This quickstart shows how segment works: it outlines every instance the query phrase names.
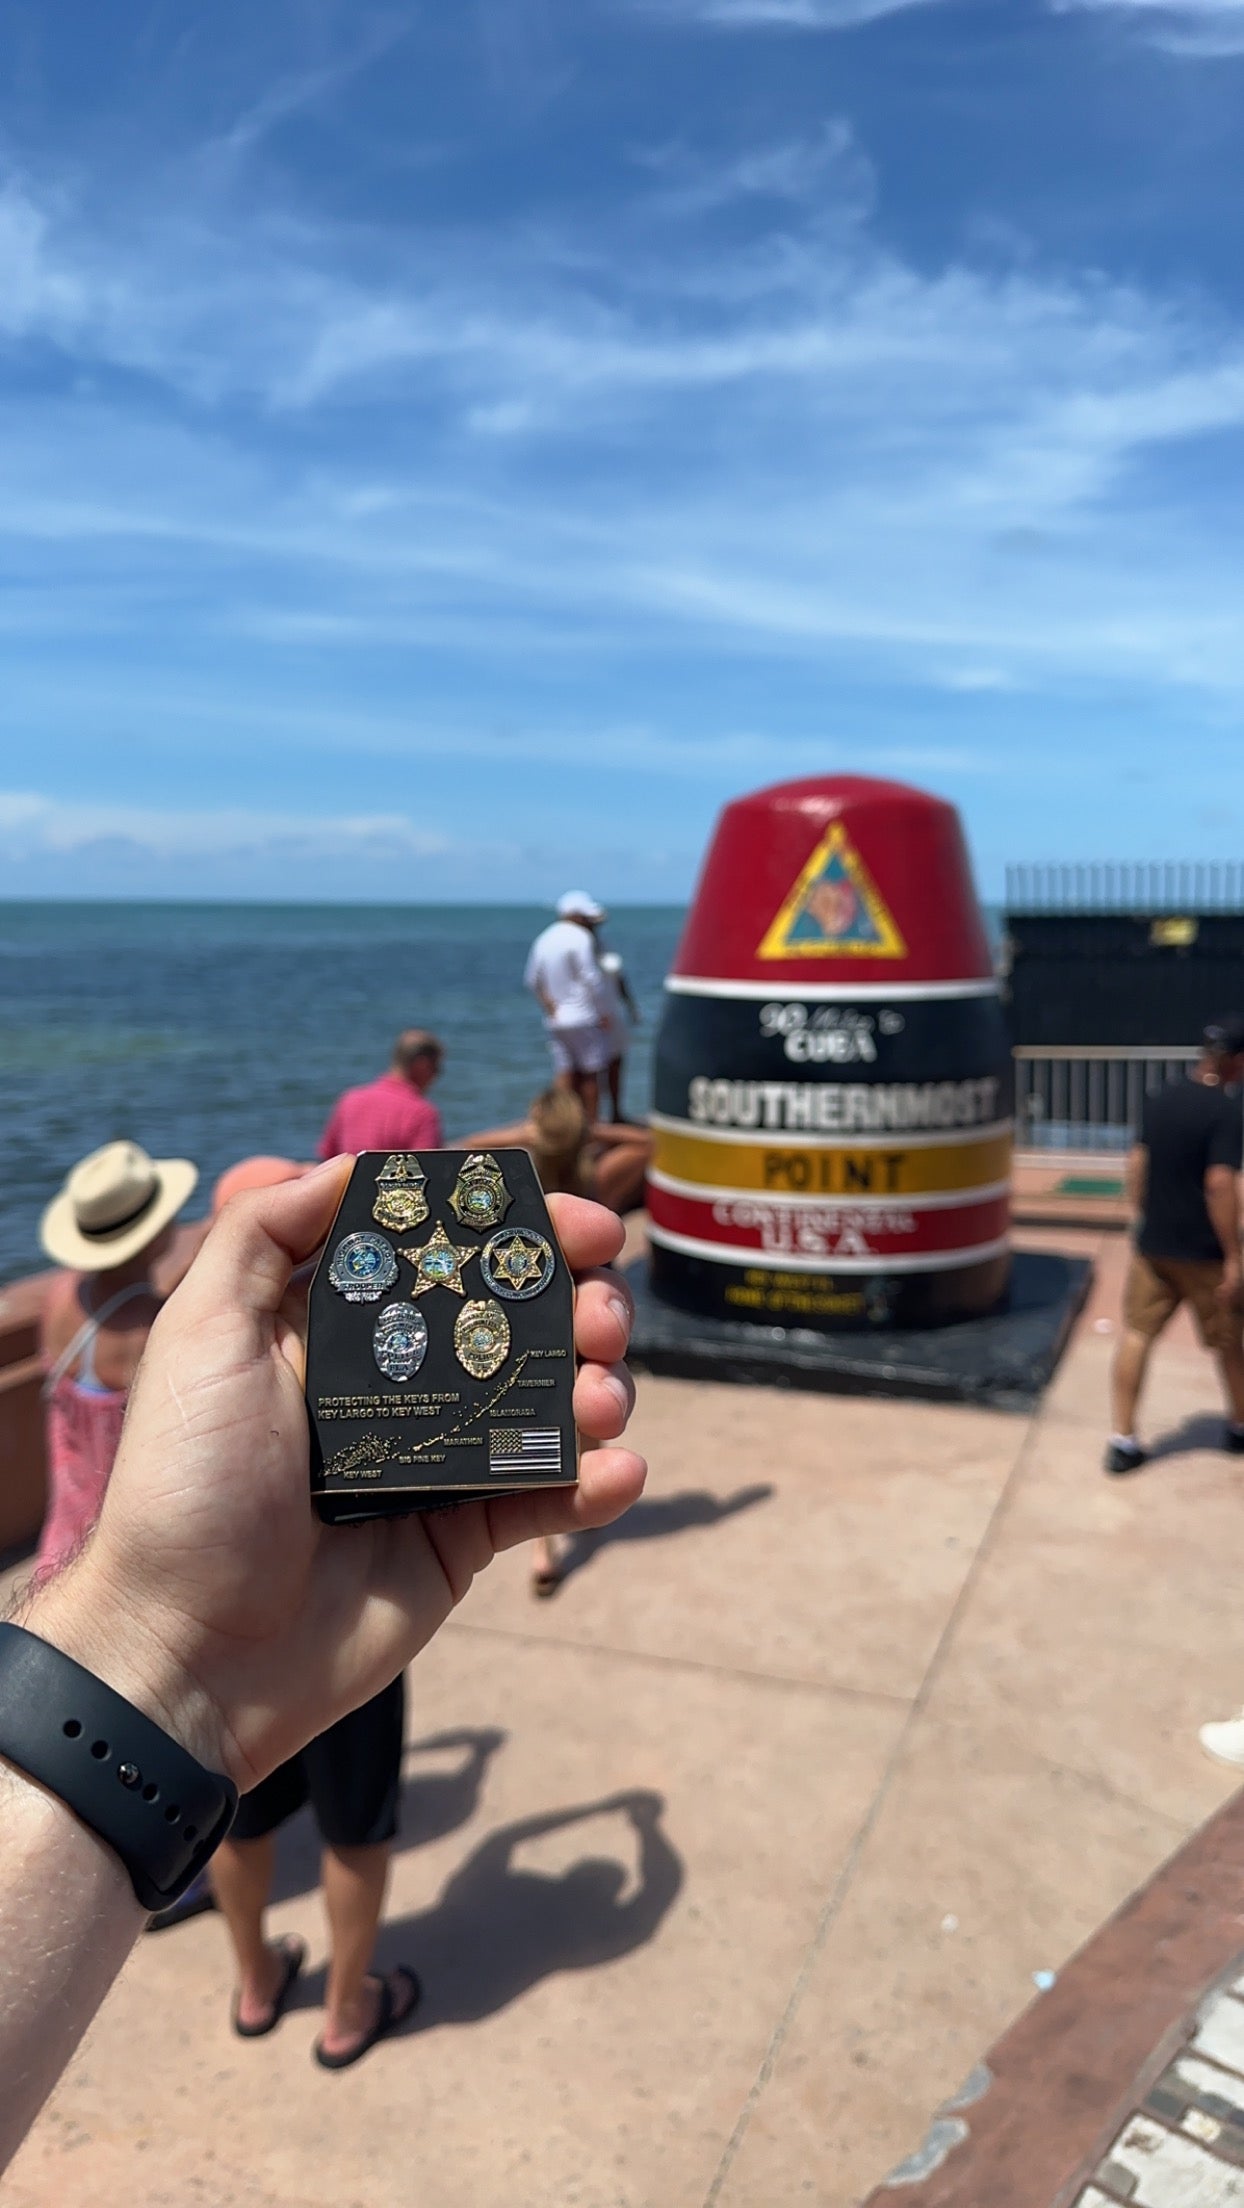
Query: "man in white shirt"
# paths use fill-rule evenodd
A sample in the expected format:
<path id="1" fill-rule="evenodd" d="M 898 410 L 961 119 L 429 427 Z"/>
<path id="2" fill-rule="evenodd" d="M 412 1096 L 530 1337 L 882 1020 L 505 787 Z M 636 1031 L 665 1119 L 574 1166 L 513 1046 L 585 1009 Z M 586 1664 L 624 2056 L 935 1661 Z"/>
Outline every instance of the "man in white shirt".
<path id="1" fill-rule="evenodd" d="M 599 963 L 594 933 L 607 916 L 604 909 L 584 891 L 569 891 L 558 900 L 556 921 L 543 931 L 532 946 L 525 972 L 525 983 L 541 1003 L 553 1059 L 556 1086 L 573 1090 L 580 1097 L 589 1124 L 597 1117 L 600 1073 L 609 1063 L 614 1048 L 611 1023 L 612 991 Z"/>

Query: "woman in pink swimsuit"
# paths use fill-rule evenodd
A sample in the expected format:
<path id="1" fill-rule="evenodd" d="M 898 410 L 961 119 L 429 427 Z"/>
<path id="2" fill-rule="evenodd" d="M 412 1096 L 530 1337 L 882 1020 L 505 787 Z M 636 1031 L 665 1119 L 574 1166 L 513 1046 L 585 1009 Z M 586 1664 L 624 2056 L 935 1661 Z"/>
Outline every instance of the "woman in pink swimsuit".
<path id="1" fill-rule="evenodd" d="M 95 1522 L 113 1464 L 130 1386 L 161 1300 L 149 1281 L 150 1267 L 168 1240 L 171 1224 L 197 1184 L 197 1169 L 185 1160 L 153 1160 L 139 1145 L 116 1141 L 79 1162 L 43 1216 L 39 1235 L 46 1254 L 69 1270 L 53 1287 L 43 1319 L 49 1498 L 36 1561 L 36 1578 L 48 1579 L 73 1555 Z"/>

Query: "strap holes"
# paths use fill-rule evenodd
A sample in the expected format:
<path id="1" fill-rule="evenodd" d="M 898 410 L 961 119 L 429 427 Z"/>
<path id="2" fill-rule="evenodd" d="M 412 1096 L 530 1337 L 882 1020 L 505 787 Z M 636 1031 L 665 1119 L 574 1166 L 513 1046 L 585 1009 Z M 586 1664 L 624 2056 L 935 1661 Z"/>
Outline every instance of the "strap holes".
<path id="1" fill-rule="evenodd" d="M 159 1789 L 157 1785 L 149 1782 L 143 1789 L 143 1799 L 151 1804 L 159 1800 Z"/>
<path id="2" fill-rule="evenodd" d="M 165 1819 L 170 1825 L 178 1823 L 181 1814 L 179 1805 L 171 1802 L 165 1809 L 164 1813 Z"/>
<path id="3" fill-rule="evenodd" d="M 193 1824 L 187 1824 L 184 1829 L 184 1839 L 190 1844 L 194 1843 L 198 1836 L 197 1829 Z"/>
<path id="4" fill-rule="evenodd" d="M 65 1722 L 62 1729 L 65 1736 L 71 1739 L 76 1739 L 81 1736 L 83 1728 L 79 1720 L 71 1718 Z"/>
<path id="5" fill-rule="evenodd" d="M 92 1743 L 90 1752 L 93 1758 L 100 1761 L 108 1760 L 110 1752 L 109 1744 L 105 1741 L 98 1739 Z"/>

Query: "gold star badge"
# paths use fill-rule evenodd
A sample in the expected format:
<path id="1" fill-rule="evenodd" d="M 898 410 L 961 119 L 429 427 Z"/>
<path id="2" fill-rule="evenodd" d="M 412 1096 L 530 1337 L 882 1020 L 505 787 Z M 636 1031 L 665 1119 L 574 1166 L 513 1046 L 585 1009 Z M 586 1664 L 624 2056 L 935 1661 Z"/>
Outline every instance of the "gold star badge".
<path id="1" fill-rule="evenodd" d="M 415 1299 L 434 1287 L 446 1287 L 462 1297 L 466 1292 L 462 1276 L 462 1266 L 477 1253 L 471 1246 L 453 1246 L 446 1233 L 443 1224 L 438 1222 L 434 1232 L 427 1243 L 417 1247 L 400 1249 L 398 1254 L 413 1265 L 417 1276 L 410 1295 Z"/>

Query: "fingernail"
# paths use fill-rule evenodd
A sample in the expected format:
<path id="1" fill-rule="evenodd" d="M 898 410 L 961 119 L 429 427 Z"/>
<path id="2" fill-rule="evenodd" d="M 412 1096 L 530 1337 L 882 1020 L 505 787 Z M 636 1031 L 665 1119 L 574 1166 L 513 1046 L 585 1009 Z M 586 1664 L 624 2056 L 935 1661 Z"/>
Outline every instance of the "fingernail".
<path id="1" fill-rule="evenodd" d="M 622 1327 L 625 1336 L 629 1338 L 630 1329 L 632 1324 L 632 1314 L 630 1305 L 622 1296 L 612 1295 L 608 1299 L 609 1306 Z"/>
<path id="2" fill-rule="evenodd" d="M 604 1376 L 604 1385 L 615 1401 L 619 1409 L 624 1413 L 629 1413 L 630 1403 L 629 1391 L 625 1382 L 619 1374 L 611 1371 Z"/>
<path id="3" fill-rule="evenodd" d="M 310 1168 L 301 1177 L 306 1181 L 311 1181 L 338 1171 L 343 1163 L 349 1163 L 352 1167 L 354 1160 L 349 1153 L 341 1153 Z"/>

